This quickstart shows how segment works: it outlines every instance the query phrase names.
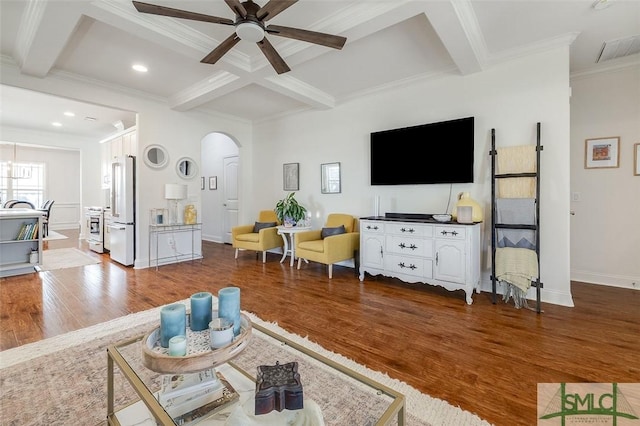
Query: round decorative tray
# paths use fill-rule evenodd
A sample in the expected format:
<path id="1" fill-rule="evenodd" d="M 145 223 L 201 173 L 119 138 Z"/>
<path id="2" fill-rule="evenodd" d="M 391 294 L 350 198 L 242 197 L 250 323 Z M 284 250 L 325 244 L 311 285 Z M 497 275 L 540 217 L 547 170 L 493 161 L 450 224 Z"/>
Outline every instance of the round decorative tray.
<path id="1" fill-rule="evenodd" d="M 187 338 L 188 342 L 187 355 L 183 356 L 170 356 L 167 349 L 160 346 L 160 327 L 156 328 L 146 335 L 142 341 L 142 361 L 144 366 L 155 372 L 166 374 L 183 373 L 191 373 L 218 366 L 232 359 L 244 350 L 249 342 L 252 332 L 252 324 L 249 317 L 241 313 L 241 331 L 230 344 L 216 350 L 210 347 L 209 329 L 196 332 L 191 331 L 187 325 Z M 189 324 L 189 314 L 187 314 L 187 324 Z"/>

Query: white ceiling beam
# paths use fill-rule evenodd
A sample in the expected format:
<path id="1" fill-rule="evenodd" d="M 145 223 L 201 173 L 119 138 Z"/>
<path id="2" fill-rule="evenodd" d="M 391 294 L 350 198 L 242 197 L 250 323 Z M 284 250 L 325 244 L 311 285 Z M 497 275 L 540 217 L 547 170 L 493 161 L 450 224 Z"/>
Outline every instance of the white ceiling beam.
<path id="1" fill-rule="evenodd" d="M 448 1 L 429 1 L 423 3 L 426 15 L 460 72 L 464 75 L 482 71 L 487 55 L 486 46 L 470 0 L 450 0 Z"/>
<path id="2" fill-rule="evenodd" d="M 336 101 L 332 96 L 306 83 L 287 74 L 283 74 L 277 76 L 267 77 L 260 81 L 256 81 L 257 84 L 269 89 L 318 109 L 329 109 L 335 107 Z"/>
<path id="3" fill-rule="evenodd" d="M 199 82 L 180 92 L 175 94 L 169 98 L 169 104 L 170 108 L 178 111 L 187 111 L 198 107 L 250 84 L 250 80 L 243 79 L 238 75 L 222 70 L 216 72 L 206 79 Z"/>
<path id="4" fill-rule="evenodd" d="M 51 0 L 30 0 L 25 8 L 20 24 L 17 36 L 17 61 L 23 73 L 41 78 L 46 76 L 52 68 L 75 30 L 81 18 L 81 9 L 76 2 L 55 2 Z"/>

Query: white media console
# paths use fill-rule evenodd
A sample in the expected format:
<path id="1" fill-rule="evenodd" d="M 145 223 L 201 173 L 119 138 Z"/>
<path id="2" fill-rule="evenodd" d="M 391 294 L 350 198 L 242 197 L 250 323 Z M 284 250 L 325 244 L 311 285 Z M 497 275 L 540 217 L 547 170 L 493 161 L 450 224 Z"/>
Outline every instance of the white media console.
<path id="1" fill-rule="evenodd" d="M 466 303 L 471 304 L 473 291 L 480 292 L 480 238 L 481 224 L 459 224 L 455 222 L 436 222 L 430 215 L 412 214 L 391 214 L 383 217 L 368 217 L 360 219 L 360 257 L 359 280 L 363 281 L 366 273 L 394 277 L 409 283 L 422 283 L 441 286 L 450 291 L 462 289 L 466 292 Z"/>

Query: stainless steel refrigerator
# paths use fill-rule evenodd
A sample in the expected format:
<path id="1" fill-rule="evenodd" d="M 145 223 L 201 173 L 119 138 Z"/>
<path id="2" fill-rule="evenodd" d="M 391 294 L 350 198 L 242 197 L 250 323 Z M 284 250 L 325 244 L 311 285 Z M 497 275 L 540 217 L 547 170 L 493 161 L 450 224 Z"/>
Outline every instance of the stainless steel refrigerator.
<path id="1" fill-rule="evenodd" d="M 135 188 L 136 184 L 135 173 L 135 157 L 131 156 L 116 157 L 112 162 L 111 191 L 111 212 L 112 220 L 110 225 L 110 255 L 112 259 L 126 266 L 134 265 L 135 257 L 135 216 L 136 212 L 135 205 Z"/>

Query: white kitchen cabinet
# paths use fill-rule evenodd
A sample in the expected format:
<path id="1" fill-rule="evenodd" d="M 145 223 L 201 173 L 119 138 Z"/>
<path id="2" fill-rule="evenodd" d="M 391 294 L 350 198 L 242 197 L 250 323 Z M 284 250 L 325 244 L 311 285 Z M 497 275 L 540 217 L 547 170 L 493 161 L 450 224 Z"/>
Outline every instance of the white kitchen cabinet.
<path id="1" fill-rule="evenodd" d="M 471 305 L 473 290 L 480 291 L 480 224 L 438 223 L 427 215 L 420 219 L 414 219 L 407 221 L 397 218 L 361 218 L 360 223 L 360 254 L 360 280 L 364 281 L 365 273 L 394 277 L 406 282 L 439 285 L 451 291 L 461 289 L 465 291 L 467 303 Z"/>
<path id="2" fill-rule="evenodd" d="M 123 155 L 123 140 L 122 136 L 119 136 L 114 138 L 108 142 L 110 147 L 110 159 L 114 159 Z"/>
<path id="3" fill-rule="evenodd" d="M 111 180 L 111 164 L 114 158 L 130 155 L 133 156 L 137 156 L 137 131 L 134 126 L 126 131 L 104 142 L 101 154 L 102 156 L 102 187 L 106 189 L 110 188 Z"/>

